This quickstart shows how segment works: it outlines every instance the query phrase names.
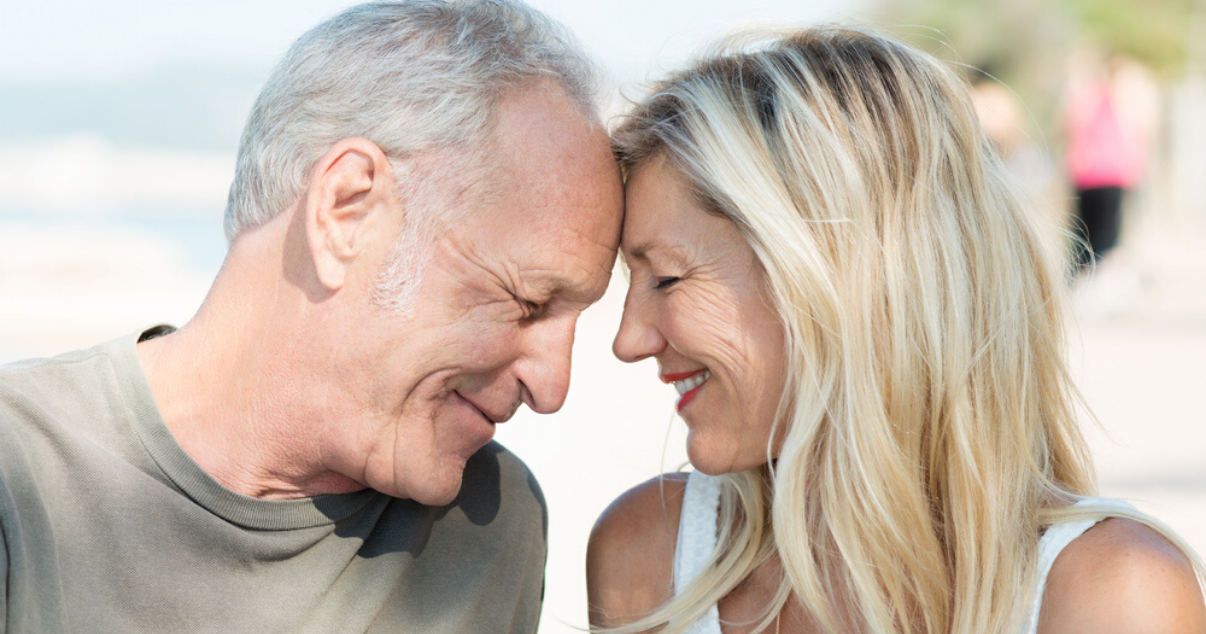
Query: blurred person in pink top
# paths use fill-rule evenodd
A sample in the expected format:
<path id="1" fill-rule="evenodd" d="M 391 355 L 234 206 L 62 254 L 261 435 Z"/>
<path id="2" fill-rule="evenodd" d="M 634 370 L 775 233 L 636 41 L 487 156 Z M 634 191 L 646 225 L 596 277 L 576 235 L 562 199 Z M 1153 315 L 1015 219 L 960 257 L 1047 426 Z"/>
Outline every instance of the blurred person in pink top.
<path id="1" fill-rule="evenodd" d="M 1076 192 L 1077 207 L 1072 226 L 1075 239 L 1072 249 L 1073 272 L 1079 273 L 1094 265 L 1118 244 L 1122 223 L 1122 203 L 1125 192 L 1140 184 L 1147 168 L 1147 151 L 1154 114 L 1155 94 L 1146 70 L 1135 61 L 1115 55 L 1104 61 L 1095 61 L 1081 78 L 1073 80 L 1064 112 L 1066 136 L 1066 169 Z"/>

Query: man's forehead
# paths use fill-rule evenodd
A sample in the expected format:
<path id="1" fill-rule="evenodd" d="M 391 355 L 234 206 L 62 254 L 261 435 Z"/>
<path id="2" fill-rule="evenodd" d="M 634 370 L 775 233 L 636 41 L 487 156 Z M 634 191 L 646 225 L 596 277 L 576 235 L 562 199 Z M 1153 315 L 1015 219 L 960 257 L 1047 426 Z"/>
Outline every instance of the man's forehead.
<path id="1" fill-rule="evenodd" d="M 599 121 L 584 116 L 578 107 L 556 86 L 546 85 L 505 98 L 499 105 L 494 135 L 500 160 L 505 162 L 506 177 L 510 184 L 538 196 L 565 197 L 569 199 L 623 197 L 618 168 L 610 150 L 610 142 Z"/>
<path id="2" fill-rule="evenodd" d="M 563 227 L 561 231 L 532 235 L 528 254 L 531 266 L 527 270 L 525 284 L 547 296 L 558 296 L 584 303 L 591 303 L 597 300 L 605 290 L 615 258 L 616 250 L 615 240 L 603 232 L 588 234 Z"/>
<path id="3" fill-rule="evenodd" d="M 478 209 L 491 218 L 483 220 L 490 230 L 484 235 L 508 255 L 516 282 L 531 301 L 559 297 L 584 305 L 598 300 L 606 289 L 618 245 L 623 212 L 622 191 L 618 172 L 605 134 L 597 124 L 583 117 L 578 107 L 554 85 L 510 95 L 500 103 L 495 129 L 495 164 L 491 179 L 498 185 Z"/>

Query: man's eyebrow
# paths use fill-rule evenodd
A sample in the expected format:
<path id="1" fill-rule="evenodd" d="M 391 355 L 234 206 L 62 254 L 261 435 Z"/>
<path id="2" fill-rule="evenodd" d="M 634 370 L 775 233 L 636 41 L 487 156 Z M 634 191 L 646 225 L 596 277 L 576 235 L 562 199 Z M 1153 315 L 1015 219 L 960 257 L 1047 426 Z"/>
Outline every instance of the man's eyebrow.
<path id="1" fill-rule="evenodd" d="M 545 298 L 561 297 L 577 303 L 592 304 L 598 301 L 605 292 L 606 286 L 600 290 L 591 289 L 575 284 L 572 280 L 563 278 L 555 274 L 549 274 L 540 276 L 532 281 L 532 291 Z"/>

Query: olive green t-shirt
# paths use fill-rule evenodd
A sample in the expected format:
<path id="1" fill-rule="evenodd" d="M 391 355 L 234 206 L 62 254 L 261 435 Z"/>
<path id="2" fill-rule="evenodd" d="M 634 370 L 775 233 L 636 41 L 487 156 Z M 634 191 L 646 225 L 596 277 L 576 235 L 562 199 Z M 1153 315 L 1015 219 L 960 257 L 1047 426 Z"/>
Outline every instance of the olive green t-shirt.
<path id="1" fill-rule="evenodd" d="M 158 413 L 135 352 L 136 334 L 107 344 L 53 358 L 20 362 L 0 368 L 0 633 L 105 632 L 419 632 L 423 633 L 534 632 L 539 617 L 546 550 L 547 515 L 540 489 L 522 462 L 497 443 L 488 444 L 468 462 L 460 495 L 447 507 L 430 507 L 371 491 L 284 501 L 263 500 L 231 492 L 203 471 L 178 445 Z"/>

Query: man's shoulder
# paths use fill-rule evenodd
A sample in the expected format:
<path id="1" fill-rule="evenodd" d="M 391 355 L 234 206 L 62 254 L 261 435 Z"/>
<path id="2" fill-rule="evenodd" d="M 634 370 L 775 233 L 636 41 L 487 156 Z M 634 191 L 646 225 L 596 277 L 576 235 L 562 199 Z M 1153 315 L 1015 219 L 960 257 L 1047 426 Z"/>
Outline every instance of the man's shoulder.
<path id="1" fill-rule="evenodd" d="M 0 366 L 0 432 L 9 433 L 34 425 L 40 420 L 47 417 L 58 401 L 58 397 L 72 381 L 69 375 L 83 351 L 51 358 L 33 358 L 16 361 Z"/>
<path id="2" fill-rule="evenodd" d="M 155 409 L 149 390 L 141 389 L 133 336 L 52 357 L 22 360 L 0 367 L 0 457 L 5 459 L 7 476 L 16 477 L 23 471 L 58 474 L 85 473 L 99 465 L 119 466 L 133 464 L 149 473 L 158 473 L 138 440 L 134 427 Z"/>
<path id="3" fill-rule="evenodd" d="M 0 386 L 15 385 L 39 381 L 45 375 L 65 372 L 106 352 L 102 346 L 96 346 L 91 348 L 76 350 L 49 357 L 35 357 L 17 360 L 0 365 Z"/>
<path id="4" fill-rule="evenodd" d="M 107 348 L 103 344 L 96 347 L 69 352 L 53 357 L 24 359 L 0 366 L 0 427 L 10 432 L 19 429 L 41 429 L 48 432 L 53 430 L 44 427 L 49 425 L 62 432 L 55 422 L 77 417 L 81 414 L 93 414 L 105 408 L 103 402 L 111 398 L 112 384 L 115 380 L 107 353 Z"/>
<path id="5" fill-rule="evenodd" d="M 58 397 L 65 393 L 79 395 L 85 392 L 89 384 L 107 380 L 112 376 L 110 353 L 113 341 L 88 348 L 71 351 L 49 357 L 36 357 L 13 361 L 0 366 L 0 405 L 20 403 L 24 398 L 36 401 L 43 400 L 48 396 Z"/>

